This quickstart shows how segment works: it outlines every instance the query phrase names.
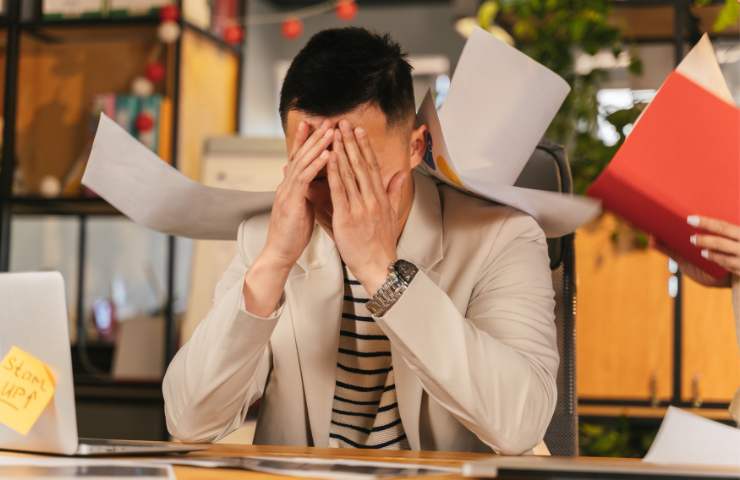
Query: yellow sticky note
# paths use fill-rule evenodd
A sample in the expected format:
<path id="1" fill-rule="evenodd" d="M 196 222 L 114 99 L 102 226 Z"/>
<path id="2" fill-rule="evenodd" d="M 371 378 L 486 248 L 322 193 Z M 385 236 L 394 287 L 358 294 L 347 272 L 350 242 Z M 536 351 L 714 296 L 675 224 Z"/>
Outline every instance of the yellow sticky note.
<path id="1" fill-rule="evenodd" d="M 55 381 L 50 368 L 42 361 L 14 345 L 0 363 L 0 422 L 19 433 L 23 435 L 27 434 L 36 422 L 54 395 L 55 389 Z"/>

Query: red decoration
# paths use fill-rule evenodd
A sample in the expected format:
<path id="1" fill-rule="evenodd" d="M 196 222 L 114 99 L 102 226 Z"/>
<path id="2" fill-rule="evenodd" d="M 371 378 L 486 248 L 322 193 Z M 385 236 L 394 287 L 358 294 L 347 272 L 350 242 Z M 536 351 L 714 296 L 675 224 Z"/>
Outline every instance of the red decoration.
<path id="1" fill-rule="evenodd" d="M 136 118 L 135 122 L 135 126 L 138 132 L 147 132 L 151 130 L 154 126 L 154 121 L 151 115 L 147 113 L 140 113 Z"/>
<path id="2" fill-rule="evenodd" d="M 294 39 L 300 36 L 303 32 L 303 23 L 300 19 L 296 18 L 290 18 L 283 21 L 282 26 L 282 34 L 285 38 L 290 39 Z"/>
<path id="3" fill-rule="evenodd" d="M 157 62 L 153 62 L 146 66 L 145 76 L 153 83 L 157 83 L 164 79 L 165 73 L 165 68 L 161 63 Z"/>
<path id="4" fill-rule="evenodd" d="M 179 19 L 180 14 L 179 10 L 177 6 L 173 4 L 169 4 L 161 8 L 159 13 L 161 21 L 175 21 Z"/>
<path id="5" fill-rule="evenodd" d="M 336 13 L 337 17 L 343 20 L 349 21 L 353 19 L 356 15 L 358 10 L 358 6 L 354 0 L 341 0 L 336 7 Z"/>
<path id="6" fill-rule="evenodd" d="M 225 42 L 231 45 L 237 45 L 241 43 L 244 38 L 244 30 L 240 26 L 236 25 L 232 25 L 225 28 L 223 35 Z"/>

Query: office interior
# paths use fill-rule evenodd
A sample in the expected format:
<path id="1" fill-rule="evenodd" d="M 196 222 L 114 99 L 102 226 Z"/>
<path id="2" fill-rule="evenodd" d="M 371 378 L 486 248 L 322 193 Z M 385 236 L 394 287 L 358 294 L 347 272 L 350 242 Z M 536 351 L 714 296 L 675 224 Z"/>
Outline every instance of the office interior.
<path id="1" fill-rule="evenodd" d="M 555 18 L 538 19 L 525 8 L 504 9 L 506 3 L 539 5 L 539 0 L 499 1 L 502 10 L 489 22 L 479 15 L 488 2 L 457 0 L 360 0 L 345 2 L 305 0 L 155 1 L 145 8 L 117 15 L 100 8 L 98 12 L 49 14 L 40 0 L 4 0 L 0 28 L 3 129 L 0 180 L 0 271 L 60 270 L 65 280 L 80 436 L 167 440 L 161 382 L 167 363 L 192 332 L 210 303 L 214 286 L 233 253 L 234 242 L 194 240 L 163 235 L 133 223 L 80 183 L 99 113 L 107 101 L 124 107 L 136 98 L 151 109 L 126 119 L 164 160 L 190 178 L 216 187 L 272 187 L 279 181 L 285 152 L 277 106 L 280 84 L 291 59 L 314 33 L 327 28 L 355 25 L 390 34 L 406 49 L 413 67 L 417 106 L 430 88 L 442 103 L 471 26 L 487 21 L 486 29 L 536 58 L 545 48 L 530 29 L 538 22 L 558 22 L 567 31 L 552 48 L 566 58 L 561 74 L 571 82 L 582 103 L 560 120 L 575 125 L 566 136 L 556 130 L 550 140 L 563 144 L 572 175 L 572 189 L 581 194 L 609 159 L 668 74 L 704 32 L 710 35 L 723 73 L 735 99 L 740 102 L 740 30 L 734 0 L 589 0 Z M 740 362 L 729 290 L 708 289 L 681 275 L 675 262 L 651 247 L 647 235 L 606 212 L 557 244 L 565 345 L 560 358 L 568 367 L 563 385 L 570 386 L 571 453 L 598 456 L 641 457 L 651 443 L 669 404 L 733 425 L 727 408 L 740 382 Z M 222 441 L 231 443 L 251 443 L 255 410 L 246 426 Z M 589 14 L 608 35 L 601 38 L 577 31 Z M 173 6 L 180 14 L 170 19 L 161 12 Z"/>

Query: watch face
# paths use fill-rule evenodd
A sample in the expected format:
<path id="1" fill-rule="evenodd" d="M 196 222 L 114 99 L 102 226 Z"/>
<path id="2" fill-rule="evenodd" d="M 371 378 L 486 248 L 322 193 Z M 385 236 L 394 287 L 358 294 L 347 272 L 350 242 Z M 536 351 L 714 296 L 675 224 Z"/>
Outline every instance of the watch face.
<path id="1" fill-rule="evenodd" d="M 402 259 L 398 260 L 394 266 L 395 269 L 406 284 L 409 284 L 414 277 L 418 271 L 418 268 L 412 263 Z"/>

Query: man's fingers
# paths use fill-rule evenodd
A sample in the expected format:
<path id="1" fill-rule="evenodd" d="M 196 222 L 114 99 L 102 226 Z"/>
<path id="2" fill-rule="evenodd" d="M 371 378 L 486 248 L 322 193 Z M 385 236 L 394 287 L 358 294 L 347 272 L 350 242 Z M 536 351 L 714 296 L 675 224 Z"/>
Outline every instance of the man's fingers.
<path id="1" fill-rule="evenodd" d="M 327 129 L 319 140 L 309 149 L 296 159 L 296 170 L 298 175 L 324 151 L 325 151 L 332 142 L 334 133 L 334 129 Z"/>
<path id="2" fill-rule="evenodd" d="M 297 177 L 300 183 L 307 189 L 309 184 L 314 180 L 316 176 L 324 166 L 326 166 L 330 157 L 330 152 L 324 150 L 315 160 L 308 164 L 306 168 L 299 173 Z"/>
<path id="3" fill-rule="evenodd" d="M 296 136 L 294 139 L 289 156 L 290 159 L 294 158 L 294 157 L 300 148 L 306 141 L 309 135 L 309 128 L 308 123 L 302 120 L 299 124 L 296 131 Z"/>
<path id="4" fill-rule="evenodd" d="M 331 124 L 328 120 L 324 120 L 321 124 L 308 138 L 299 148 L 292 159 L 299 159 L 304 157 L 309 150 L 313 148 L 315 144 L 321 140 L 326 132 L 330 128 Z"/>
<path id="5" fill-rule="evenodd" d="M 702 235 L 696 234 L 691 236 L 691 243 L 697 247 L 704 248 L 726 254 L 740 257 L 740 244 L 737 242 L 723 237 L 712 235 Z"/>
<path id="6" fill-rule="evenodd" d="M 361 202 L 361 196 L 357 184 L 353 170 L 349 163 L 345 148 L 339 148 L 339 145 L 335 141 L 335 146 L 337 146 L 337 150 L 333 152 L 335 154 L 339 177 L 344 187 L 345 192 L 351 208 L 352 204 Z"/>
<path id="7" fill-rule="evenodd" d="M 346 120 L 342 119 L 339 123 L 339 127 L 341 132 L 346 154 L 349 159 L 349 163 L 356 175 L 359 186 L 366 200 L 372 200 L 366 196 L 373 191 L 367 171 L 366 163 L 355 139 L 351 124 Z"/>
<path id="8" fill-rule="evenodd" d="M 370 176 L 371 181 L 377 192 L 383 192 L 383 187 L 382 180 L 379 167 L 373 150 L 370 144 L 367 133 L 363 128 L 359 127 L 354 130 L 354 132 L 361 152 Z"/>
<path id="9" fill-rule="evenodd" d="M 327 168 L 327 176 L 329 184 L 332 203 L 335 214 L 340 212 L 344 214 L 348 213 L 348 203 L 347 194 L 340 176 L 338 164 L 338 156 L 336 152 L 332 152 L 329 157 Z"/>
<path id="10" fill-rule="evenodd" d="M 370 176 L 363 159 L 359 158 L 355 155 L 351 156 L 347 153 L 343 139 L 343 135 L 338 129 L 335 134 L 334 144 L 334 148 L 337 152 L 341 160 L 350 159 L 347 163 L 350 167 L 355 178 L 360 193 L 367 206 L 373 205 L 377 203 L 374 190 L 371 181 Z"/>
<path id="11" fill-rule="evenodd" d="M 692 215 L 687 218 L 687 221 L 690 225 L 701 228 L 708 231 L 731 239 L 740 241 L 740 226 L 729 223 L 722 220 L 696 215 Z"/>

